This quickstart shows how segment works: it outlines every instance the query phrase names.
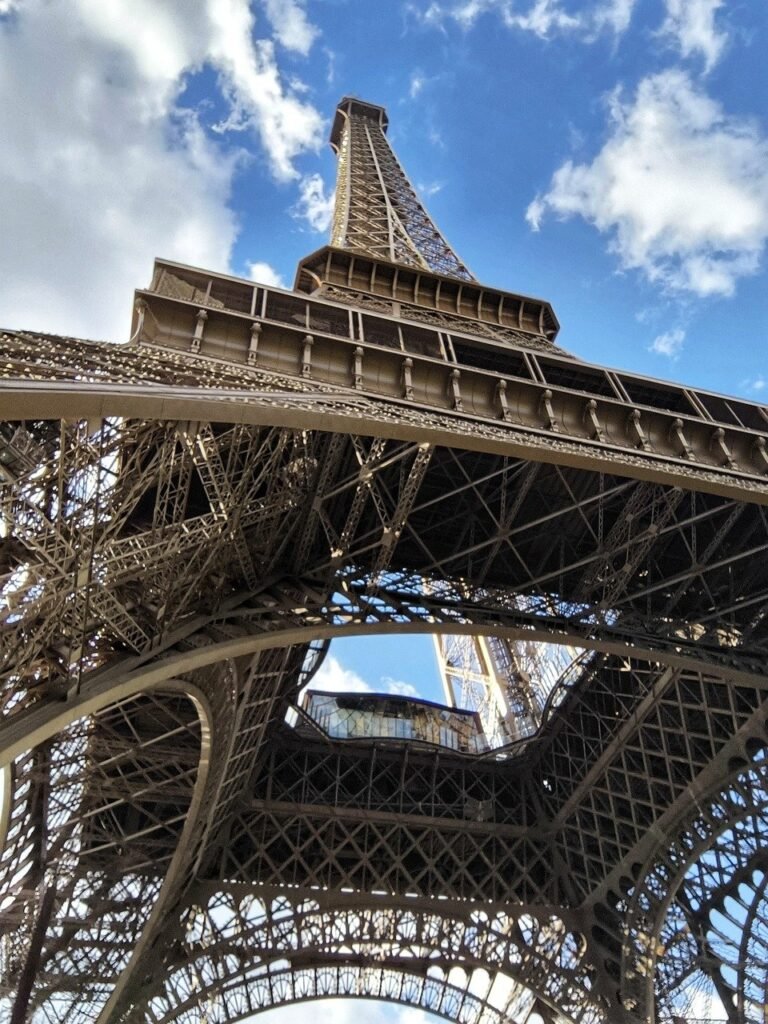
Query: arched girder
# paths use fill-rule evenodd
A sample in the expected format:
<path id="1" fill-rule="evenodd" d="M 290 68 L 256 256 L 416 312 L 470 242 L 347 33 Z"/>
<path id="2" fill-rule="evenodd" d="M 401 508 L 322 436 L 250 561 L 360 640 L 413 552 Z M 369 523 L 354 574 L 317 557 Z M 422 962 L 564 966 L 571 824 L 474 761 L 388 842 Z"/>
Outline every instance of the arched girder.
<path id="1" fill-rule="evenodd" d="M 197 900 L 184 915 L 175 964 L 171 964 L 160 993 L 148 1002 L 157 1021 L 185 1020 L 185 1013 L 206 1008 L 214 1021 L 229 992 L 260 993 L 250 1004 L 263 1009 L 292 999 L 293 988 L 264 1005 L 262 991 L 278 976 L 302 976 L 309 966 L 324 971 L 328 980 L 351 965 L 374 971 L 404 973 L 416 978 L 442 978 L 475 1002 L 512 1020 L 524 1020 L 536 1004 L 560 1010 L 563 1021 L 599 1022 L 605 1015 L 590 995 L 588 953 L 582 936 L 567 927 L 553 911 L 514 909 L 493 914 L 454 903 L 452 910 L 438 901 L 364 898 L 352 894 L 230 887 L 219 893 L 212 884 L 196 890 Z M 442 1015 L 461 1020 L 477 1018 L 457 1016 L 455 1007 Z M 138 1019 L 143 1011 L 137 1004 Z"/>
<path id="2" fill-rule="evenodd" d="M 209 424 L 105 421 L 96 432 L 90 423 L 37 425 L 20 433 L 51 456 L 43 478 L 19 476 L 10 490 L 17 546 L 12 553 L 8 593 L 6 690 L 20 708 L 22 682 L 28 685 L 27 700 L 45 691 L 68 691 L 127 649 L 144 661 L 194 633 L 212 617 L 219 628 L 250 627 L 232 621 L 243 588 L 266 587 L 280 579 L 282 554 L 312 522 L 305 570 L 315 592 L 307 606 L 320 614 L 334 588 L 354 591 L 353 618 L 396 616 L 398 604 L 410 619 L 428 605 L 437 619 L 498 615 L 574 636 L 615 633 L 632 643 L 672 652 L 694 645 L 720 663 L 761 656 L 761 604 L 766 596 L 758 557 L 768 546 L 760 511 L 744 505 L 738 519 L 745 546 L 732 549 L 735 508 L 728 501 L 681 498 L 682 491 L 589 474 L 569 480 L 562 469 L 539 471 L 526 495 L 534 504 L 513 522 L 508 507 L 527 464 L 504 455 L 438 447 L 424 455 L 423 445 L 344 436 L 342 460 L 324 492 L 312 495 L 335 435 L 236 425 L 215 429 Z M 71 465 L 78 468 L 69 479 L 65 517 L 56 494 Z M 266 629 L 270 612 L 239 611 L 241 620 L 255 614 Z M 88 544 L 81 543 L 97 513 L 102 521 Z M 693 564 L 673 552 L 683 539 Z M 687 608 L 681 608 L 680 587 L 688 581 Z M 477 558 L 482 562 L 481 582 L 473 583 Z M 606 515 L 615 522 L 607 534 L 602 524 Z M 389 613 L 383 605 L 385 590 L 392 598 Z M 728 628 L 721 607 L 730 601 Z M 741 569 L 738 594 L 732 581 Z"/>
<path id="3" fill-rule="evenodd" d="M 169 881 L 166 914 L 143 937 L 142 942 L 114 988 L 99 1019 L 109 1023 L 126 1001 L 126 992 L 151 964 L 167 954 L 163 942 L 164 931 L 198 871 L 205 862 L 211 841 L 226 824 L 241 797 L 243 782 L 252 773 L 267 731 L 283 708 L 283 685 L 285 681 L 300 682 L 306 669 L 312 667 L 322 649 L 309 644 L 301 647 L 271 648 L 248 657 L 233 658 L 189 671 L 186 677 L 197 681 L 216 709 L 214 742 L 211 747 L 208 781 L 195 814 L 189 816 L 186 840 L 179 848 L 179 860 L 175 874 Z"/>
<path id="4" fill-rule="evenodd" d="M 768 936 L 768 877 L 764 864 L 753 873 L 751 897 L 745 907 L 743 898 L 738 900 L 745 912 L 742 924 L 742 939 L 737 950 L 732 950 L 735 955 L 726 961 L 730 970 L 735 972 L 738 997 L 738 1008 L 745 1013 L 759 1007 L 768 1007 L 768 979 L 766 943 Z M 731 937 L 720 935 L 725 942 Z M 737 899 L 735 890 L 730 898 Z M 741 898 L 741 887 L 738 894 Z"/>
<path id="5" fill-rule="evenodd" d="M 52 1019 L 75 1022 L 94 1020 L 121 975 L 162 916 L 184 858 L 184 847 L 193 832 L 207 781 L 212 729 L 211 707 L 204 692 L 192 684 L 170 679 L 160 689 L 121 696 L 109 691 L 85 703 L 80 709 L 51 716 L 31 752 L 6 766 L 18 784 L 11 787 L 11 825 L 8 845 L 0 853 L 4 925 L 0 951 L 0 1003 L 13 1021 Z"/>
<path id="6" fill-rule="evenodd" d="M 657 987 L 667 1012 L 685 1012 L 686 989 L 695 973 L 713 978 L 716 991 L 734 1021 L 763 1024 L 761 999 L 754 999 L 755 975 L 750 970 L 750 926 L 763 920 L 766 912 L 757 913 L 764 901 L 764 847 L 768 826 L 768 734 L 764 718 L 741 743 L 742 754 L 732 759 L 730 771 L 691 801 L 675 827 L 655 844 L 655 851 L 642 868 L 636 864 L 637 879 L 624 879 L 622 999 L 625 1005 L 650 1014 Z M 732 918 L 725 929 L 717 927 L 713 917 L 734 891 L 757 870 L 763 877 L 751 886 L 754 894 L 752 910 L 739 921 Z M 757 963 L 759 975 L 765 968 Z"/>
<path id="7" fill-rule="evenodd" d="M 314 515 L 319 538 L 305 567 L 315 594 L 295 598 L 323 618 L 332 591 L 346 588 L 355 604 L 345 614 L 361 618 L 416 618 L 427 606 L 436 619 L 488 617 L 556 631 L 575 639 L 614 635 L 670 653 L 694 646 L 728 667 L 754 647 L 754 660 L 762 656 L 760 607 L 765 595 L 758 556 L 767 546 L 764 523 L 752 507 L 738 517 L 749 544 L 737 553 L 717 547 L 732 529 L 734 508 L 720 501 L 692 502 L 678 522 L 680 493 L 590 475 L 582 481 L 590 493 L 578 501 L 562 472 L 536 475 L 543 489 L 526 521 L 510 527 L 504 510 L 525 464 L 497 456 L 482 457 L 435 449 L 428 464 L 419 462 L 419 446 L 393 444 L 380 450 L 357 436 L 345 438 L 346 460 L 328 493 L 311 497 L 330 434 L 299 436 L 276 427 L 262 431 L 237 425 L 218 433 L 208 425 L 106 423 L 95 433 L 85 424 L 38 431 L 53 455 L 42 487 L 36 478 L 16 483 L 12 522 L 18 535 L 13 555 L 5 623 L 6 689 L 20 708 L 21 682 L 28 684 L 27 699 L 76 687 L 127 649 L 143 661 L 198 631 L 209 620 L 232 629 L 250 616 L 269 629 L 269 609 L 239 610 L 240 623 L 228 622 L 251 588 L 280 582 L 280 555 Z M 695 553 L 695 571 L 673 556 L 674 576 L 668 577 L 664 554 L 688 534 L 720 555 L 704 565 Z M 69 461 L 80 468 L 70 487 L 68 516 L 57 511 L 57 487 Z M 611 532 L 616 548 L 595 550 L 593 535 L 608 512 L 623 525 Z M 471 533 L 456 535 L 446 556 L 443 514 L 456 516 L 454 529 Z M 732 621 L 726 630 L 711 604 L 720 600 L 732 602 Z M 572 554 L 548 539 L 546 527 L 554 521 L 562 530 Z M 693 581 L 684 612 L 676 592 L 668 601 L 666 588 Z M 80 542 L 97 511 L 104 521 L 87 546 Z M 648 601 L 674 609 L 674 614 L 645 616 Z M 621 522 L 624 498 L 639 495 L 630 517 Z M 483 561 L 483 583 L 470 583 L 477 556 Z M 530 571 L 540 557 L 551 559 L 547 573 Z M 595 581 L 599 576 L 612 599 L 606 604 Z M 487 550 L 495 551 L 493 577 L 487 573 Z M 744 567 L 738 595 L 734 591 L 734 570 Z M 578 597 L 584 579 L 589 583 L 590 600 Z M 471 520 L 468 514 L 475 503 L 487 511 Z M 539 517 L 542 499 L 557 508 Z M 102 482 L 93 490 L 88 482 L 94 471 Z M 446 482 L 455 468 L 460 483 Z"/>
<path id="8" fill-rule="evenodd" d="M 154 688 L 165 681 L 198 670 L 268 650 L 308 644 L 313 641 L 355 636 L 450 633 L 496 635 L 515 640 L 580 646 L 621 658 L 632 658 L 705 673 L 715 673 L 727 679 L 768 691 L 768 682 L 755 659 L 745 658 L 743 668 L 731 653 L 709 652 L 707 658 L 696 644 L 680 639 L 668 642 L 668 650 L 643 645 L 611 626 L 574 628 L 561 619 L 559 632 L 536 626 L 542 618 L 500 608 L 475 608 L 475 622 L 462 621 L 461 613 L 467 614 L 466 607 L 440 622 L 422 597 L 414 611 L 415 621 L 407 621 L 409 609 L 405 602 L 394 608 L 367 606 L 360 611 L 364 622 L 349 616 L 349 605 L 318 607 L 312 615 L 306 607 L 286 609 L 286 619 L 277 618 L 270 625 L 258 619 L 266 613 L 275 615 L 277 603 L 272 597 L 264 609 L 243 607 L 234 617 L 238 626 L 252 618 L 256 628 L 231 639 L 213 639 L 206 628 L 200 628 L 199 644 L 182 651 L 174 651 L 135 669 L 128 658 L 125 668 L 118 664 L 84 684 L 81 694 L 63 706 L 56 702 L 42 702 L 0 724 L 0 764 L 7 763 L 50 735 L 51 721 L 68 724 L 112 695 L 115 700 Z M 314 620 L 308 625 L 295 625 L 296 617 Z M 218 624 L 218 616 L 208 619 L 208 625 Z M 333 622 L 336 611 L 341 619 Z"/>
<path id="9" fill-rule="evenodd" d="M 520 1011 L 513 1016 L 457 985 L 452 985 L 437 968 L 424 974 L 392 967 L 346 961 L 341 963 L 324 963 L 280 970 L 245 978 L 242 984 L 220 990 L 215 1001 L 205 1003 L 195 994 L 190 996 L 185 1006 L 171 1016 L 154 1018 L 160 1024 L 199 1024 L 202 1005 L 211 1024 L 235 1024 L 267 1010 L 326 999 L 376 1000 L 421 1009 L 433 1015 L 458 1024 L 526 1024 L 537 1009 L 532 1000 L 520 999 Z M 552 1018 L 552 1024 L 569 1024 L 569 1018 L 559 1015 Z M 593 1024 L 600 1024 L 596 1016 Z"/>
<path id="10" fill-rule="evenodd" d="M 672 459 L 660 459 L 624 450 L 626 445 L 592 446 L 587 441 L 560 435 L 553 439 L 543 430 L 533 432 L 527 424 L 517 429 L 510 423 L 500 427 L 493 419 L 461 417 L 406 406 L 380 398 L 368 399 L 331 391 L 317 391 L 304 400 L 301 391 L 289 397 L 275 392 L 275 375 L 263 374 L 250 393 L 229 388 L 183 389 L 151 383 L 102 384 L 60 381 L 33 382 L 15 378 L 5 397 L 8 419 L 20 420 L 33 414 L 38 419 L 57 420 L 63 413 L 83 419 L 98 417 L 134 418 L 139 408 L 144 419 L 162 421 L 192 416 L 203 422 L 281 427 L 291 430 L 333 430 L 346 434 L 430 444 L 458 444 L 462 449 L 502 454 L 548 464 L 573 465 L 677 487 L 684 466 L 686 488 L 767 505 L 768 491 L 763 478 L 751 471 L 738 475 L 709 466 L 700 468 Z"/>
<path id="11" fill-rule="evenodd" d="M 213 658 L 208 648 L 198 648 L 194 654 L 199 655 L 203 652 L 201 660 L 197 661 L 193 659 L 185 662 L 173 662 L 173 669 L 178 670 L 182 669 L 186 671 L 199 670 L 206 665 L 213 666 L 217 665 L 217 659 L 226 654 L 231 656 L 238 655 L 242 656 L 244 649 L 228 646 L 229 642 L 224 641 L 217 645 L 211 645 L 216 648 Z M 309 639 L 310 633 L 310 627 L 298 627 L 298 632 L 291 630 L 281 637 L 281 641 L 292 642 Z M 132 685 L 140 689 L 142 684 L 159 683 L 158 667 L 154 666 L 154 670 L 150 669 L 144 676 L 143 680 L 138 676 L 132 680 Z M 758 683 L 762 686 L 762 680 L 758 680 L 753 676 L 742 672 L 735 675 L 743 681 L 748 680 L 753 683 Z M 262 637 L 260 646 L 265 647 L 274 641 L 274 637 Z M 363 628 L 363 632 L 371 632 L 376 630 L 376 625 L 369 625 Z M 87 695 L 84 691 L 82 699 L 87 701 Z M 42 709 L 37 709 L 34 713 L 39 715 Z M 21 722 L 9 723 L 17 727 Z M 637 655 L 636 649 L 630 653 Z M 187 655 L 179 657 L 191 657 L 187 651 Z M 451 624 L 450 628 L 455 628 L 455 624 Z M 248 652 L 254 653 L 249 647 Z M 426 623 L 421 628 L 426 629 Z M 699 665 L 700 669 L 707 667 Z M 623 653 L 630 654 L 629 650 Z M 294 674 L 291 678 L 296 679 Z"/>

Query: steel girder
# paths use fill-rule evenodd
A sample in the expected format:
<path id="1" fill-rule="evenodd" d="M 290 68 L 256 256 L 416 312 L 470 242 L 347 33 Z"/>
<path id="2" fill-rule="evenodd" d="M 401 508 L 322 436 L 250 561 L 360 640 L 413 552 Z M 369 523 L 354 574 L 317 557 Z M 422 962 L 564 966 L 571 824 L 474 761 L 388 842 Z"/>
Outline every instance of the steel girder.
<path id="1" fill-rule="evenodd" d="M 255 893 L 251 888 L 230 884 L 224 888 L 201 885 L 184 921 L 183 949 L 179 949 L 178 979 L 157 1007 L 157 1020 L 187 1019 L 186 1012 L 207 1002 L 210 1020 L 224 1020 L 231 1011 L 218 980 L 232 974 L 225 961 L 246 947 L 252 954 L 245 969 L 251 977 L 239 991 L 255 1011 L 275 999 L 264 990 L 273 984 L 285 985 L 286 961 L 300 977 L 308 965 L 328 971 L 348 970 L 378 976 L 383 961 L 396 976 L 414 974 L 413 963 L 429 958 L 429 967 L 416 984 L 417 1004 L 455 1020 L 523 1020 L 540 1004 L 535 990 L 545 992 L 548 1001 L 561 1003 L 570 1020 L 599 1020 L 598 1012 L 585 1006 L 579 976 L 585 953 L 584 940 L 551 909 L 511 915 L 458 904 L 404 898 L 376 899 L 321 891 L 298 893 L 266 887 Z M 450 1014 L 442 1003 L 445 984 L 464 1007 L 460 1012 L 454 1001 Z M 426 984 L 431 994 L 428 998 L 420 986 Z M 522 977 L 525 988 L 515 983 Z"/>
<path id="2" fill-rule="evenodd" d="M 25 720 L 34 721 L 64 689 L 75 702 L 98 690 L 105 701 L 132 677 L 155 687 L 171 677 L 217 693 L 217 777 L 206 784 L 206 809 L 197 819 L 198 834 L 165 890 L 162 936 L 179 930 L 191 877 L 312 885 L 409 892 L 492 902 L 498 909 L 569 908 L 579 915 L 596 1007 L 615 1000 L 607 980 L 626 940 L 614 890 L 670 816 L 683 813 L 692 785 L 742 744 L 763 709 L 764 583 L 754 565 L 735 594 L 730 567 L 742 557 L 732 535 L 737 522 L 753 525 L 737 538 L 750 550 L 765 543 L 762 509 L 713 496 L 670 491 L 617 477 L 538 467 L 543 494 L 510 522 L 500 511 L 527 469 L 521 460 L 380 440 L 255 427 L 106 419 L 51 431 L 46 420 L 16 425 L 6 448 L 15 457 L 24 431 L 38 445 L 27 477 L 18 471 L 9 492 L 21 503 L 19 536 L 33 573 L 19 584 L 7 616 L 11 660 L 6 748 L 13 736 L 25 765 Z M 541 741 L 484 768 L 440 758 L 440 779 L 463 795 L 459 814 L 432 783 L 433 814 L 416 824 L 403 802 L 407 787 L 386 807 L 375 798 L 375 754 L 358 755 L 356 770 L 341 767 L 339 750 L 326 777 L 336 793 L 297 798 L 283 776 L 320 781 L 320 761 L 270 771 L 265 740 L 294 690 L 305 641 L 346 631 L 411 629 L 471 630 L 579 644 L 595 652 L 551 703 Z M 59 466 L 66 460 L 97 481 L 55 521 L 43 513 L 43 480 L 72 480 Z M 72 679 L 60 657 L 41 672 L 40 650 L 55 651 L 62 632 L 79 651 L 93 651 L 93 667 Z M 379 755 L 423 795 L 430 775 L 417 754 Z M 273 566 L 291 547 L 291 529 L 305 547 L 305 577 L 281 580 Z M 126 1007 L 153 978 L 146 939 L 143 968 L 124 974 Z M 569 543 L 541 548 L 541 522 L 559 522 Z M 437 549 L 448 511 L 465 528 L 453 530 L 450 556 Z M 118 603 L 144 628 L 133 635 L 106 612 Z M 88 566 L 99 582 L 97 612 L 85 614 Z M 85 989 L 97 1007 L 99 996 L 82 979 L 74 1018 L 89 1019 Z M 726 585 L 733 598 L 729 616 L 709 612 Z M 502 570 L 512 585 L 499 586 L 488 547 L 507 559 Z M 57 620 L 38 611 L 43 598 L 71 616 Z M 260 779 L 273 787 L 268 799 L 243 794 Z M 55 964 L 56 944 L 39 951 L 44 964 Z M 467 820 L 466 806 L 483 808 L 484 822 Z M 220 664 L 233 666 L 228 701 Z M 482 509 L 472 530 L 465 529 L 469 508 Z M 480 559 L 483 585 L 467 585 Z M 261 591 L 251 590 L 253 565 L 259 565 Z M 608 586 L 609 603 L 586 599 Z M 537 991 L 531 978 L 516 977 L 526 991 Z M 639 556 L 627 530 L 643 537 Z M 593 550 L 601 529 L 611 544 Z M 117 459 L 142 474 L 117 472 Z M 401 523 L 397 544 L 391 544 L 392 525 Z M 351 770 L 353 799 L 343 794 Z M 90 543 L 84 557 L 77 527 Z M 61 571 L 44 575 L 58 558 Z M 498 785 L 507 796 L 489 798 Z M 24 671 L 28 706 L 21 697 Z"/>
<path id="3" fill-rule="evenodd" d="M 286 1001 L 352 994 L 412 1003 L 457 1021 L 633 1024 L 690 1015 L 690 993 L 709 977 L 733 1020 L 758 1021 L 765 1001 L 765 770 L 768 632 L 768 412 L 760 406 L 583 364 L 553 347 L 557 323 L 548 304 L 478 286 L 430 222 L 387 143 L 382 109 L 348 99 L 341 104 L 333 137 L 341 155 L 334 247 L 303 260 L 295 294 L 164 262 L 137 302 L 132 343 L 117 347 L 15 331 L 1 335 L 5 420 L 0 426 L 0 793 L 0 1004 L 15 1021 L 229 1021 Z M 527 735 L 482 760 L 406 744 L 341 744 L 286 728 L 286 713 L 336 635 L 411 632 L 497 636 L 506 644 L 553 643 L 585 652 L 557 682 Z"/>

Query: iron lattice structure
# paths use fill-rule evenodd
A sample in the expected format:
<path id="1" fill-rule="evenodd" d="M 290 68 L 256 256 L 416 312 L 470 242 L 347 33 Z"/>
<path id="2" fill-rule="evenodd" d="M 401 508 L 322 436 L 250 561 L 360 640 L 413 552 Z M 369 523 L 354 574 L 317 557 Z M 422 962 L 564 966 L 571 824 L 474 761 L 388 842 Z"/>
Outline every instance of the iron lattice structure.
<path id="1" fill-rule="evenodd" d="M 158 260 L 150 288 L 137 292 L 131 343 L 119 346 L 10 330 L 1 335 L 4 421 L 0 431 L 2 628 L 0 876 L 0 1005 L 13 1022 L 229 1022 L 286 1002 L 335 995 L 375 997 L 419 1005 L 455 1022 L 638 1023 L 692 1018 L 707 986 L 718 994 L 731 1023 L 765 1021 L 768 908 L 766 900 L 768 573 L 768 412 L 761 406 L 580 362 L 555 347 L 557 320 L 546 302 L 484 287 L 472 279 L 432 226 L 386 144 L 382 109 L 347 99 L 341 103 L 333 140 L 342 155 L 333 245 L 302 260 L 293 292 Z M 472 675 L 477 651 L 488 650 L 510 714 L 502 745 L 479 755 L 400 738 L 332 740 L 299 711 L 285 718 L 335 636 L 407 632 L 437 633 L 447 670 Z"/>
<path id="2" fill-rule="evenodd" d="M 462 279 L 472 280 L 472 276 L 445 240 L 426 212 L 417 194 L 400 165 L 386 138 L 388 119 L 384 109 L 346 97 L 338 106 L 331 136 L 331 144 L 338 155 L 337 200 L 332 228 L 332 245 L 357 251 L 402 265 L 425 269 Z"/>

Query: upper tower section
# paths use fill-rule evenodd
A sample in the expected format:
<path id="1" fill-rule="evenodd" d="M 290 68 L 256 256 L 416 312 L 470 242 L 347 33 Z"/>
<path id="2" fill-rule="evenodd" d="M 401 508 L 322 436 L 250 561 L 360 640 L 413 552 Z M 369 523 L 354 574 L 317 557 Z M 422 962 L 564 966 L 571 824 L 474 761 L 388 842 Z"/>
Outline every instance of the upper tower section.
<path id="1" fill-rule="evenodd" d="M 469 281 L 474 278 L 432 222 L 387 140 L 388 117 L 384 108 L 352 97 L 344 97 L 337 107 L 329 142 L 338 156 L 336 201 L 331 240 L 332 246 L 362 253 L 397 264 L 432 271 L 438 274 Z"/>
<path id="2" fill-rule="evenodd" d="M 330 244 L 306 256 L 298 265 L 294 286 L 296 291 L 396 318 L 429 324 L 437 330 L 464 335 L 461 345 L 476 345 L 480 337 L 500 343 L 552 350 L 559 326 L 551 305 L 546 301 L 489 287 L 478 282 L 448 244 L 427 213 L 387 140 L 388 117 L 384 107 L 347 96 L 336 107 L 330 142 L 338 157 L 336 197 Z"/>

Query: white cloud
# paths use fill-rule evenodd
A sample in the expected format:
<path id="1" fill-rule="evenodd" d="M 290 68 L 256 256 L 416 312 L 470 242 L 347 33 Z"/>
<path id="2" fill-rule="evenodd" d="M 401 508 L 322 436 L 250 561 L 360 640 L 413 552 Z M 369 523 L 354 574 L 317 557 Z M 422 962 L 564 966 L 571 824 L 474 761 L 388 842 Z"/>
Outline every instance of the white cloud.
<path id="1" fill-rule="evenodd" d="M 306 56 L 309 52 L 314 41 L 319 36 L 319 30 L 309 22 L 303 4 L 298 0 L 263 0 L 267 16 L 277 39 L 285 47 Z"/>
<path id="2" fill-rule="evenodd" d="M 309 689 L 337 692 L 372 692 L 370 685 L 355 672 L 342 666 L 338 659 L 329 653 L 326 657 L 309 685 Z"/>
<path id="3" fill-rule="evenodd" d="M 541 228 L 541 224 L 543 219 L 546 214 L 549 200 L 549 196 L 543 197 L 539 195 L 528 205 L 526 212 L 526 219 L 534 232 L 538 232 Z"/>
<path id="4" fill-rule="evenodd" d="M 625 102 L 618 90 L 611 99 L 611 136 L 591 164 L 565 163 L 554 175 L 548 192 L 531 202 L 526 217 L 535 231 L 548 211 L 564 218 L 577 214 L 611 237 L 611 248 L 618 254 L 622 267 L 641 270 L 650 279 L 675 290 L 702 295 L 732 295 L 739 277 L 756 272 L 768 233 L 768 143 L 754 123 L 729 116 L 682 71 L 672 70 L 642 80 L 634 100 Z"/>
<path id="5" fill-rule="evenodd" d="M 759 374 L 755 377 L 746 379 L 741 382 L 741 387 L 752 392 L 757 393 L 764 391 L 768 385 L 768 380 L 763 374 Z"/>
<path id="6" fill-rule="evenodd" d="M 617 35 L 623 34 L 629 27 L 636 0 L 605 0 L 605 2 L 597 5 L 594 9 L 592 16 L 594 32 L 599 32 L 604 29 L 612 31 Z"/>
<path id="7" fill-rule="evenodd" d="M 370 693 L 380 693 L 419 698 L 418 688 L 411 683 L 385 675 L 380 676 L 378 686 L 372 685 L 355 672 L 342 664 L 336 657 L 329 653 L 308 686 L 312 690 L 320 690 L 343 693 L 349 692 Z"/>
<path id="8" fill-rule="evenodd" d="M 261 284 L 281 288 L 285 288 L 286 286 L 281 276 L 269 263 L 261 261 L 249 262 L 246 264 L 249 277 L 254 281 Z"/>
<path id="9" fill-rule="evenodd" d="M 426 24 L 442 27 L 446 19 L 452 19 L 464 28 L 469 30 L 483 14 L 496 14 L 507 27 L 531 32 L 543 39 L 561 33 L 577 34 L 589 42 L 605 29 L 621 35 L 628 28 L 636 0 L 605 0 L 589 5 L 573 5 L 571 10 L 559 0 L 535 0 L 525 9 L 512 0 L 454 0 L 440 3 L 435 0 L 423 12 L 413 11 Z"/>
<path id="10" fill-rule="evenodd" d="M 653 341 L 649 347 L 649 351 L 675 359 L 678 357 L 682 349 L 686 334 L 685 330 L 680 328 L 676 328 L 658 335 Z"/>
<path id="11" fill-rule="evenodd" d="M 413 698 L 418 698 L 419 694 L 418 690 L 413 684 L 387 676 L 383 676 L 381 680 L 384 685 L 385 692 L 394 695 Z"/>
<path id="12" fill-rule="evenodd" d="M 517 14 L 510 11 L 504 14 L 505 23 L 511 27 L 515 27 L 530 31 L 539 36 L 544 38 L 557 31 L 563 32 L 581 28 L 583 15 L 575 16 L 569 13 L 555 0 L 535 0 L 534 4 L 523 14 Z"/>
<path id="13" fill-rule="evenodd" d="M 637 0 L 596 0 L 592 3 L 566 3 L 561 0 L 531 0 L 527 7 L 515 0 L 435 0 L 423 9 L 409 5 L 409 12 L 424 24 L 443 29 L 447 20 L 452 20 L 468 31 L 484 15 L 496 15 L 507 28 L 531 32 L 544 40 L 560 34 L 569 34 L 586 42 L 593 42 L 604 30 L 619 36 L 628 30 Z M 665 20 L 659 32 L 676 46 L 684 57 L 699 54 L 704 58 L 707 69 L 711 68 L 719 58 L 728 37 L 715 25 L 715 15 L 725 0 L 666 0 Z M 413 77 L 411 88 L 418 92 L 424 81 Z"/>
<path id="14" fill-rule="evenodd" d="M 411 99 L 417 98 L 426 83 L 426 79 L 424 75 L 418 72 L 413 72 L 410 77 L 409 90 L 409 95 Z"/>
<path id="15" fill-rule="evenodd" d="M 327 67 L 325 79 L 328 86 L 334 85 L 336 78 L 336 55 L 334 51 L 326 47 L 322 49 L 327 62 Z"/>
<path id="16" fill-rule="evenodd" d="M 420 1009 L 393 1005 L 368 1000 L 362 1001 L 346 998 L 324 1000 L 313 1002 L 310 1014 L 306 1004 L 296 1004 L 269 1011 L 252 1018 L 253 1024 L 291 1024 L 305 1024 L 310 1016 L 314 1024 L 360 1024 L 361 1020 L 368 1024 L 431 1024 L 439 1019 Z"/>
<path id="17" fill-rule="evenodd" d="M 445 149 L 446 145 L 441 133 L 436 128 L 428 128 L 427 133 L 427 138 L 431 144 L 440 149 Z"/>
<path id="18" fill-rule="evenodd" d="M 0 21 L 0 135 L 3 139 L 3 159 L 0 163 L 0 324 L 118 340 L 127 336 L 132 290 L 148 282 L 155 255 L 227 271 L 237 226 L 227 203 L 240 155 L 207 134 L 195 113 L 178 105 L 187 76 L 209 65 L 218 71 L 220 86 L 232 112 L 228 121 L 257 135 L 273 175 L 282 181 L 298 179 L 294 158 L 321 145 L 322 117 L 283 83 L 270 40 L 253 40 L 254 21 L 246 0 L 208 0 L 190 5 L 182 0 L 158 4 L 151 0 L 25 0 L 10 20 Z"/>
<path id="19" fill-rule="evenodd" d="M 423 198 L 428 198 L 437 194 L 444 188 L 444 182 L 435 181 L 430 183 L 419 183 L 417 187 L 420 194 Z"/>
<path id="20" fill-rule="evenodd" d="M 295 217 L 306 220 L 312 230 L 320 233 L 325 232 L 329 229 L 333 216 L 335 197 L 335 192 L 326 193 L 324 183 L 319 174 L 312 174 L 302 179 L 300 186 L 300 196 L 292 211 Z"/>
<path id="21" fill-rule="evenodd" d="M 442 4 L 434 0 L 423 10 L 413 3 L 406 4 L 405 9 L 407 13 L 417 20 L 425 24 L 436 27 L 444 31 L 443 23 L 447 13 Z"/>
<path id="22" fill-rule="evenodd" d="M 292 163 L 302 152 L 319 149 L 323 139 L 323 120 L 315 108 L 301 100 L 282 83 L 271 40 L 252 38 L 254 22 L 247 0 L 207 0 L 210 29 L 207 57 L 223 73 L 232 111 L 221 127 L 233 129 L 251 128 L 258 134 L 268 156 L 273 173 L 278 180 L 296 180 L 299 175 Z"/>
<path id="23" fill-rule="evenodd" d="M 503 11 L 509 7 L 507 0 L 461 0 L 448 6 L 435 3 L 431 4 L 426 13 L 427 18 L 434 21 L 450 16 L 467 27 L 473 24 L 480 15 L 494 9 Z"/>
<path id="24" fill-rule="evenodd" d="M 723 0 L 666 0 L 666 18 L 659 32 L 677 46 L 682 56 L 686 58 L 698 53 L 704 60 L 706 70 L 710 70 L 719 60 L 727 41 L 726 34 L 718 30 L 715 20 L 716 13 L 723 5 Z"/>

